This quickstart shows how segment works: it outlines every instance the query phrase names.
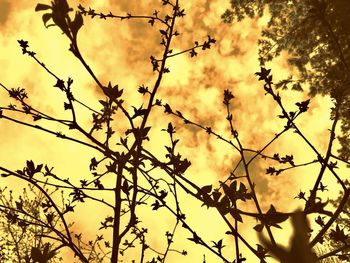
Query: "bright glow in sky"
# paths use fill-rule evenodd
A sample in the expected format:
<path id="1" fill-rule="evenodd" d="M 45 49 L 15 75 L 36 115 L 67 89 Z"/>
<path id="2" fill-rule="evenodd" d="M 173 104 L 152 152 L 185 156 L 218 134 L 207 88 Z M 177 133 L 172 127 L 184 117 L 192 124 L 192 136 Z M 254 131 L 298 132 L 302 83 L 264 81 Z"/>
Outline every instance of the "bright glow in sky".
<path id="1" fill-rule="evenodd" d="M 245 147 L 259 149 L 283 128 L 284 123 L 275 116 L 281 113 L 270 97 L 264 95 L 262 84 L 258 82 L 254 73 L 259 70 L 257 51 L 257 39 L 265 20 L 247 20 L 231 25 L 223 24 L 219 16 L 229 7 L 228 0 L 192 0 L 183 2 L 182 6 L 186 11 L 186 17 L 178 23 L 177 29 L 181 34 L 173 43 L 174 52 L 190 48 L 197 39 L 200 43 L 206 39 L 208 34 L 216 39 L 217 43 L 209 51 L 199 51 L 198 57 L 191 58 L 186 54 L 169 59 L 168 65 L 171 72 L 164 77 L 158 97 L 196 122 L 209 127 L 228 138 L 230 134 L 222 102 L 224 89 L 230 89 L 234 95 L 233 108 L 234 124 Z M 102 95 L 91 78 L 80 63 L 68 50 L 69 42 L 57 27 L 44 28 L 41 18 L 42 13 L 34 12 L 37 0 L 0 0 L 0 82 L 9 87 L 22 87 L 27 89 L 31 103 L 45 112 L 64 118 L 70 117 L 62 108 L 64 96 L 52 88 L 56 81 L 27 56 L 22 56 L 17 39 L 28 39 L 30 47 L 45 64 L 63 79 L 74 78 L 73 93 L 93 108 L 99 108 L 98 100 Z M 139 106 L 143 101 L 137 90 L 141 84 L 152 85 L 155 79 L 149 59 L 150 55 L 159 55 L 162 50 L 159 44 L 159 32 L 145 21 L 93 20 L 84 16 L 84 26 L 79 33 L 79 42 L 82 53 L 101 81 L 106 84 L 110 81 L 124 89 L 128 110 L 132 112 L 131 105 Z M 57 174 L 76 179 L 90 176 L 89 169 L 90 159 L 97 154 L 84 147 L 5 120 L 0 120 L 0 165 L 14 169 L 22 168 L 28 158 L 38 163 L 47 163 L 54 167 Z M 152 150 L 159 156 L 163 156 L 167 137 L 162 131 L 170 120 L 177 128 L 181 153 L 193 163 L 186 176 L 200 185 L 216 184 L 228 176 L 238 159 L 238 154 L 226 144 L 192 126 L 184 126 L 183 122 L 164 114 L 162 109 L 156 109 L 149 120 L 152 126 L 151 140 Z M 280 211 L 292 211 L 303 203 L 292 198 L 302 189 L 306 190 L 310 187 L 315 175 L 311 167 L 294 170 L 275 178 L 265 174 L 268 163 L 259 160 L 252 167 L 254 183 L 264 211 L 272 204 Z M 320 150 L 325 151 L 328 134 L 330 100 L 318 97 L 312 100 L 309 113 L 299 119 L 298 123 L 307 136 Z M 186 215 L 198 233 L 203 233 L 207 240 L 219 240 L 228 230 L 214 211 L 201 208 L 200 203 L 182 195 Z M 82 5 L 107 13 L 111 11 L 115 14 L 150 14 L 156 9 L 161 10 L 162 6 L 158 0 L 147 1 L 121 0 L 100 1 L 82 0 Z M 296 163 L 316 159 L 300 139 L 290 133 L 270 148 L 269 153 L 294 154 Z M 201 262 L 204 253 L 208 263 L 222 262 L 207 251 L 194 245 L 186 239 L 190 234 L 181 230 L 175 240 L 175 245 L 188 250 L 189 254 L 186 258 L 173 253 L 169 257 L 169 262 Z M 92 235 L 99 226 L 99 221 L 105 218 L 105 210 L 92 206 L 86 209 L 77 209 L 76 230 Z M 164 248 L 165 234 L 174 219 L 164 215 L 164 219 L 152 213 L 145 214 L 144 222 L 149 222 L 152 244 L 160 249 Z M 293 70 L 285 62 L 287 54 L 270 64 L 275 80 L 286 78 Z M 280 92 L 287 108 L 293 109 L 295 102 L 307 99 L 307 94 Z M 250 240 L 255 240 L 254 222 L 248 220 L 250 228 L 244 225 L 240 228 Z M 90 113 L 80 107 L 78 114 L 80 123 L 88 127 L 90 120 Z M 226 237 L 224 252 L 233 256 L 233 240 Z M 277 241 L 286 244 L 289 238 L 282 230 L 276 230 Z M 9 101 L 5 92 L 0 90 L 0 106 L 8 105 Z M 14 182 L 7 178 L 1 180 L 1 185 L 8 184 L 13 187 Z M 78 4 L 78 0 L 69 2 L 73 8 Z M 161 234 L 152 236 L 152 232 Z M 115 129 L 121 129 L 124 124 Z"/>

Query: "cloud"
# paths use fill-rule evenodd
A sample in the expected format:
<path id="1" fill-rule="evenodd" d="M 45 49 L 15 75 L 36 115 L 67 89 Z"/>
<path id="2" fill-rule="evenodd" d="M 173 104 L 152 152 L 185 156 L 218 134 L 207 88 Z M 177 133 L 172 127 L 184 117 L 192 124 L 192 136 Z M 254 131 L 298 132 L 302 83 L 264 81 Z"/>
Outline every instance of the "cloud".
<path id="1" fill-rule="evenodd" d="M 6 23 L 8 19 L 10 10 L 10 2 L 6 0 L 4 0 L 0 2 L 0 27 L 5 26 Z"/>

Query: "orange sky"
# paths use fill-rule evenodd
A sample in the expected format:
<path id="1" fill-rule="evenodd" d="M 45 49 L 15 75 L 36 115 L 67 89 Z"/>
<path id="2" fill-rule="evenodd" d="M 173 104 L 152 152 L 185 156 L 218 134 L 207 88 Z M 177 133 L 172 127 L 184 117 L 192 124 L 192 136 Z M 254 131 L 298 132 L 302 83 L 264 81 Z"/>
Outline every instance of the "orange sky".
<path id="1" fill-rule="evenodd" d="M 269 97 L 264 95 L 262 84 L 258 82 L 254 74 L 259 68 L 257 60 L 257 41 L 260 29 L 267 20 L 247 20 L 231 25 L 223 24 L 219 18 L 228 6 L 228 0 L 193 0 L 182 3 L 187 15 L 178 25 L 177 29 L 182 35 L 172 44 L 175 52 L 191 47 L 196 40 L 203 42 L 208 34 L 218 41 L 210 51 L 199 51 L 198 57 L 191 59 L 187 54 L 169 59 L 168 63 L 171 73 L 164 77 L 158 97 L 195 121 L 212 128 L 229 138 L 229 127 L 225 119 L 225 110 L 222 103 L 224 89 L 230 89 L 236 97 L 233 103 L 234 123 L 239 132 L 242 143 L 248 148 L 259 149 L 283 128 L 283 121 L 273 117 L 281 113 Z M 9 87 L 24 87 L 29 93 L 31 103 L 41 109 L 57 116 L 68 117 L 62 108 L 64 97 L 53 88 L 54 80 L 27 56 L 23 56 L 17 42 L 18 38 L 28 40 L 30 47 L 44 63 L 63 79 L 74 78 L 73 91 L 79 99 L 95 108 L 99 108 L 97 100 L 101 95 L 93 81 L 78 61 L 68 50 L 69 43 L 57 27 L 45 28 L 41 19 L 42 13 L 33 12 L 37 1 L 27 0 L 0 0 L 0 82 Z M 124 89 L 124 95 L 131 111 L 131 105 L 141 105 L 142 99 L 136 90 L 142 84 L 151 86 L 155 79 L 149 61 L 149 55 L 159 55 L 161 51 L 157 30 L 149 26 L 146 21 L 92 20 L 84 17 L 84 25 L 79 34 L 79 42 L 84 56 L 102 82 L 106 84 L 110 81 Z M 27 159 L 32 159 L 39 163 L 45 162 L 55 167 L 57 173 L 73 178 L 89 176 L 88 164 L 95 153 L 86 148 L 4 120 L 0 120 L 0 165 L 14 169 L 21 168 Z M 162 156 L 167 138 L 161 131 L 171 120 L 177 128 L 177 136 L 181 139 L 179 147 L 184 157 L 190 159 L 192 163 L 187 176 L 200 185 L 214 184 L 226 177 L 237 161 L 239 155 L 228 146 L 196 128 L 184 125 L 179 121 L 165 114 L 159 109 L 151 114 L 152 134 L 156 138 L 151 141 L 152 149 L 158 156 Z M 315 167 L 303 168 L 273 178 L 264 173 L 269 163 L 259 162 L 254 163 L 253 176 L 259 197 L 265 210 L 272 202 L 278 210 L 290 211 L 304 204 L 293 199 L 300 189 L 307 190 L 315 175 Z M 329 99 L 319 97 L 312 100 L 309 112 L 299 119 L 298 123 L 307 136 L 324 153 L 329 125 Z M 186 202 L 185 208 L 190 222 L 195 222 L 197 231 L 209 240 L 218 240 L 227 230 L 215 212 L 200 207 L 200 203 L 183 198 Z M 131 0 L 107 1 L 91 1 L 83 0 L 82 4 L 103 12 L 111 11 L 115 14 L 149 14 L 162 8 L 160 1 L 135 1 Z M 300 139 L 290 133 L 271 147 L 269 153 L 294 154 L 297 163 L 315 158 Z M 186 238 L 189 234 L 181 231 L 175 243 L 189 249 L 189 255 L 185 258 L 170 254 L 169 262 L 201 262 L 204 252 L 209 263 L 221 262 L 208 252 L 192 245 Z M 91 235 L 96 227 L 90 210 L 79 209 L 80 216 L 76 223 L 80 230 Z M 271 65 L 275 80 L 286 78 L 292 70 L 285 63 L 285 54 Z M 287 107 L 295 109 L 294 103 L 307 98 L 306 94 L 281 92 Z M 165 233 L 171 219 L 166 217 L 149 228 L 157 233 Z M 91 114 L 83 109 L 79 111 L 80 122 L 88 127 Z M 225 254 L 233 255 L 233 241 L 226 238 Z M 289 237 L 277 230 L 277 242 L 286 243 Z M 2 106 L 10 103 L 5 92 L 0 91 L 0 102 Z M 243 225 L 246 235 L 253 240 L 257 234 Z M 161 248 L 165 237 L 161 234 L 162 242 L 154 236 L 153 243 Z M 95 209 L 97 220 L 104 218 L 104 210 Z M 145 222 L 154 220 L 154 213 L 145 215 Z M 9 179 L 1 180 L 1 185 L 12 183 Z M 75 7 L 78 1 L 70 1 L 70 6 Z"/>

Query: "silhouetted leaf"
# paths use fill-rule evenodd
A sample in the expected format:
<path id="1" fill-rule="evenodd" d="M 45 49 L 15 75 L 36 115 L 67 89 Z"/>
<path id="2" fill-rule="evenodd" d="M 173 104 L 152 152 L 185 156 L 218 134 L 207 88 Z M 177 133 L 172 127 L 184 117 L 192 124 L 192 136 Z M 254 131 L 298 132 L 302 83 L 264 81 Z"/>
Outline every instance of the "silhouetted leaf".
<path id="1" fill-rule="evenodd" d="M 281 213 L 276 211 L 275 207 L 272 205 L 270 205 L 270 208 L 266 214 L 265 219 L 264 219 L 266 224 L 267 223 L 268 225 L 280 228 L 277 224 L 281 223 L 283 222 L 289 218 L 289 215 Z"/>
<path id="2" fill-rule="evenodd" d="M 64 90 L 65 89 L 64 82 L 63 80 L 59 79 L 57 79 L 57 81 L 55 85 L 54 86 L 54 87 L 58 87 L 60 90 Z"/>
<path id="3" fill-rule="evenodd" d="M 113 101 L 114 101 L 120 97 L 121 97 L 123 93 L 123 89 L 119 89 L 119 87 L 118 85 L 112 86 L 111 82 L 109 82 L 107 87 L 103 87 L 103 90 L 106 96 L 107 96 Z M 105 102 L 104 106 L 108 106 L 108 103 Z"/>
<path id="4" fill-rule="evenodd" d="M 138 92 L 142 94 L 143 95 L 144 95 L 149 92 L 148 89 L 148 87 L 146 87 L 143 85 L 139 87 Z"/>
<path id="5" fill-rule="evenodd" d="M 143 109 L 142 106 L 139 108 L 135 108 L 137 107 L 132 106 L 134 110 L 134 115 L 130 118 L 135 119 L 137 117 L 141 117 L 145 115 L 146 113 L 147 115 L 147 109 Z"/>
<path id="6" fill-rule="evenodd" d="M 41 116 L 37 114 L 38 115 L 33 115 L 33 121 L 37 121 L 43 118 Z"/>
<path id="7" fill-rule="evenodd" d="M 302 114 L 302 112 L 306 112 L 307 111 L 309 107 L 308 107 L 310 100 L 310 99 L 307 100 L 302 102 L 297 102 L 296 104 L 299 108 L 299 110 Z"/>
<path id="8" fill-rule="evenodd" d="M 15 201 L 16 207 L 18 210 L 23 210 L 23 201 L 21 200 L 19 201 Z"/>
<path id="9" fill-rule="evenodd" d="M 153 26 L 155 22 L 155 18 L 154 20 L 153 18 L 149 20 L 148 23 L 152 26 Z"/>
<path id="10" fill-rule="evenodd" d="M 5 177 L 3 178 L 10 176 L 12 174 L 7 173 L 3 173 L 2 172 L 1 177 Z"/>
<path id="11" fill-rule="evenodd" d="M 90 171 L 96 170 L 96 169 L 98 165 L 98 163 L 96 159 L 95 158 L 94 156 L 91 160 L 89 168 L 90 168 Z"/>
<path id="12" fill-rule="evenodd" d="M 54 214 L 51 212 L 52 213 L 45 214 L 47 220 L 50 225 L 52 223 L 54 218 Z"/>
<path id="13" fill-rule="evenodd" d="M 320 214 L 315 220 L 316 223 L 322 227 L 325 225 L 324 220 L 325 217 L 321 217 Z"/>
<path id="14" fill-rule="evenodd" d="M 306 201 L 307 200 L 305 196 L 306 193 L 301 191 L 299 193 L 295 198 L 298 199 L 302 199 Z"/>
<path id="15" fill-rule="evenodd" d="M 228 213 L 230 209 L 229 210 L 231 203 L 230 205 L 230 201 L 229 199 L 226 195 L 224 196 L 223 196 L 218 204 L 218 208 L 221 213 L 225 215 L 226 214 Z"/>
<path id="16" fill-rule="evenodd" d="M 25 168 L 25 172 L 28 177 L 31 178 L 33 177 L 35 173 L 41 172 L 41 170 L 43 166 L 43 164 L 41 164 L 37 166 L 35 166 L 34 162 L 31 160 L 27 160 L 26 164 L 27 166 Z"/>
<path id="17" fill-rule="evenodd" d="M 95 187 L 97 187 L 97 189 L 102 190 L 104 189 L 104 187 L 102 183 L 101 183 L 99 179 L 95 180 L 94 183 Z"/>
<path id="18" fill-rule="evenodd" d="M 230 91 L 226 89 L 224 92 L 224 99 L 223 103 L 226 105 L 227 105 L 230 103 L 230 99 L 231 101 L 234 97 L 231 91 Z"/>
<path id="19" fill-rule="evenodd" d="M 329 235 L 331 239 L 335 241 L 336 242 L 341 242 L 345 244 L 347 244 L 348 234 L 347 236 L 344 232 L 344 229 L 341 229 L 338 224 L 337 224 L 336 228 L 331 230 Z"/>
<path id="20" fill-rule="evenodd" d="M 83 25 L 83 18 L 80 12 L 76 12 L 75 17 L 70 27 L 73 35 L 73 36 L 77 37 L 76 36 L 79 30 Z"/>
<path id="21" fill-rule="evenodd" d="M 201 239 L 199 237 L 196 233 L 197 232 L 193 232 L 193 237 L 191 238 L 186 238 L 189 240 L 197 244 L 200 244 L 201 243 Z"/>
<path id="22" fill-rule="evenodd" d="M 264 225 L 262 224 L 257 224 L 257 225 L 253 227 L 255 231 L 256 230 L 258 232 L 262 232 L 262 231 L 264 227 Z"/>
<path id="23" fill-rule="evenodd" d="M 122 185 L 122 191 L 127 195 L 129 195 L 129 192 L 132 187 L 130 186 L 129 185 L 127 180 L 125 178 Z"/>
<path id="24" fill-rule="evenodd" d="M 243 220 L 238 210 L 233 208 L 231 208 L 229 213 L 230 213 L 231 216 L 236 220 L 243 223 Z"/>
<path id="25" fill-rule="evenodd" d="M 173 134 L 175 133 L 175 128 L 170 121 L 168 124 L 167 130 L 166 130 L 168 134 L 172 135 Z"/>
<path id="26" fill-rule="evenodd" d="M 198 53 L 194 50 L 196 49 L 192 49 L 190 52 L 190 56 L 193 57 L 198 55 Z"/>
<path id="27" fill-rule="evenodd" d="M 259 79 L 257 80 L 268 80 L 268 77 L 271 71 L 271 69 L 267 69 L 263 67 L 261 67 L 260 72 L 256 72 L 255 75 L 259 76 Z"/>
<path id="28" fill-rule="evenodd" d="M 319 190 L 323 191 L 321 192 L 328 191 L 326 184 L 325 186 L 321 181 L 320 184 Z"/>
<path id="29" fill-rule="evenodd" d="M 159 29 L 159 31 L 162 35 L 167 36 L 167 32 L 166 31 L 161 29 L 160 31 Z"/>
<path id="30" fill-rule="evenodd" d="M 224 244 L 223 246 L 223 241 L 222 239 L 217 242 L 213 241 L 211 241 L 215 244 L 214 245 L 213 247 L 217 249 L 219 254 L 221 255 L 222 254 L 222 250 L 225 246 Z"/>
<path id="31" fill-rule="evenodd" d="M 172 110 L 169 104 L 165 104 L 167 105 L 164 105 L 165 110 L 163 111 L 166 113 L 172 113 Z"/>
<path id="32" fill-rule="evenodd" d="M 151 206 L 153 207 L 152 210 L 158 210 L 162 205 L 158 202 L 160 201 L 156 200 L 155 201 Z"/>
<path id="33" fill-rule="evenodd" d="M 270 168 L 269 166 L 266 170 L 266 174 L 268 174 L 278 176 L 281 172 L 283 170 L 279 170 L 275 168 L 270 166 Z"/>
<path id="34" fill-rule="evenodd" d="M 17 40 L 17 41 L 20 45 L 21 48 L 25 50 L 26 49 L 29 47 L 28 42 L 29 41 L 21 40 Z"/>
<path id="35" fill-rule="evenodd" d="M 266 263 L 265 258 L 270 256 L 266 253 L 268 253 L 268 250 L 259 244 L 257 244 L 257 247 L 256 254 L 259 258 L 260 259 L 260 263 Z"/>
<path id="36" fill-rule="evenodd" d="M 35 11 L 39 11 L 51 9 L 52 7 L 48 5 L 38 3 L 35 8 Z"/>
<path id="37" fill-rule="evenodd" d="M 48 28 L 50 25 L 47 25 L 47 22 L 52 18 L 52 14 L 48 13 L 47 14 L 43 14 L 42 19 L 45 26 L 46 27 Z"/>
<path id="38" fill-rule="evenodd" d="M 212 189 L 212 185 L 205 185 L 207 186 L 203 186 L 201 189 L 202 192 L 208 194 L 210 193 Z"/>
<path id="39" fill-rule="evenodd" d="M 302 88 L 300 83 L 298 82 L 292 85 L 292 90 L 299 91 L 303 91 L 303 88 Z"/>
<path id="40" fill-rule="evenodd" d="M 216 190 L 215 189 L 212 193 L 213 200 L 216 202 L 218 202 L 219 199 L 222 194 L 220 194 L 222 193 Z"/>
<path id="41" fill-rule="evenodd" d="M 64 213 L 73 212 L 74 212 L 74 206 L 66 204 L 65 207 L 66 207 Z"/>
<path id="42" fill-rule="evenodd" d="M 165 197 L 168 195 L 168 192 L 164 190 L 161 190 L 159 193 L 158 198 L 164 202 Z"/>

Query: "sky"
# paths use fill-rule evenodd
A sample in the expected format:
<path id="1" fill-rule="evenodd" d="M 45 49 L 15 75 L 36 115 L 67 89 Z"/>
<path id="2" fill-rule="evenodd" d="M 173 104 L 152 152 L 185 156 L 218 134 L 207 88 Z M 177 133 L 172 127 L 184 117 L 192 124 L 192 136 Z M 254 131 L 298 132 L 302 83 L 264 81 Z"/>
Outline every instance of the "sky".
<path id="1" fill-rule="evenodd" d="M 210 50 L 199 50 L 197 57 L 191 59 L 188 53 L 168 59 L 169 72 L 163 79 L 157 98 L 171 105 L 172 109 L 179 110 L 193 121 L 210 127 L 228 139 L 230 134 L 223 103 L 223 91 L 229 89 L 235 96 L 232 106 L 234 124 L 239 133 L 242 144 L 247 148 L 260 149 L 283 128 L 284 122 L 276 117 L 281 112 L 269 96 L 265 96 L 263 88 L 254 74 L 259 68 L 257 50 L 257 42 L 261 29 L 267 22 L 266 17 L 258 19 L 248 19 L 229 25 L 223 23 L 219 17 L 229 6 L 228 0 L 192 0 L 181 3 L 187 14 L 176 26 L 181 35 L 173 42 L 172 49 L 176 52 L 192 47 L 195 41 L 204 42 L 209 34 L 218 41 Z M 27 0 L 0 0 L 0 82 L 7 87 L 23 87 L 28 91 L 30 103 L 48 113 L 65 118 L 69 116 L 63 109 L 64 96 L 54 89 L 55 80 L 27 56 L 22 55 L 17 40 L 22 39 L 29 41 L 30 49 L 36 52 L 38 58 L 63 79 L 74 78 L 73 91 L 79 99 L 95 109 L 99 107 L 98 99 L 102 98 L 101 92 L 79 61 L 68 51 L 69 42 L 57 27 L 45 28 L 41 19 L 42 14 L 34 11 L 37 1 Z M 158 29 L 141 20 L 103 20 L 84 17 L 84 25 L 79 34 L 78 41 L 83 55 L 102 83 L 111 83 L 124 89 L 125 103 L 131 113 L 133 105 L 139 106 L 144 102 L 137 90 L 140 85 L 152 86 L 156 77 L 152 70 L 149 57 L 160 55 L 161 49 Z M 0 120 L 0 165 L 13 169 L 20 169 L 28 159 L 54 166 L 57 174 L 77 180 L 89 176 L 89 162 L 97 154 L 83 146 L 60 140 L 54 136 L 4 120 Z M 170 121 L 176 126 L 176 136 L 180 138 L 179 151 L 192 162 L 186 176 L 201 186 L 212 184 L 217 185 L 227 177 L 239 159 L 238 153 L 227 144 L 193 126 L 184 125 L 182 121 L 165 114 L 162 109 L 155 109 L 150 118 L 152 129 L 148 145 L 157 156 L 164 156 L 164 146 L 168 139 L 162 131 Z M 272 203 L 279 211 L 292 211 L 304 204 L 294 199 L 301 189 L 307 191 L 315 177 L 316 166 L 298 168 L 277 177 L 266 175 L 265 171 L 269 164 L 260 159 L 251 166 L 252 176 L 263 210 L 267 210 Z M 309 112 L 297 122 L 307 137 L 322 152 L 326 151 L 331 101 L 326 97 L 317 97 L 312 99 Z M 228 230 L 214 210 L 201 207 L 199 202 L 188 199 L 183 193 L 184 211 L 197 230 L 210 240 L 218 240 Z M 102 12 L 118 14 L 152 14 L 154 9 L 163 10 L 160 1 L 126 1 L 78 0 L 69 2 L 74 9 L 79 3 L 86 7 L 91 7 Z M 294 154 L 296 163 L 314 160 L 315 156 L 295 134 L 289 133 L 270 147 L 268 153 Z M 97 223 L 108 213 L 103 208 L 86 205 L 75 210 L 79 214 L 74 227 L 88 236 L 95 233 Z M 204 253 L 208 262 L 221 262 L 209 252 L 194 245 L 187 240 L 189 234 L 180 230 L 174 242 L 188 249 L 189 255 L 185 257 L 174 254 L 169 255 L 169 262 L 201 262 Z M 288 54 L 284 53 L 270 65 L 275 80 L 280 80 L 297 71 L 287 64 Z M 171 227 L 172 218 L 165 215 L 155 222 L 154 213 L 144 212 L 144 220 L 150 224 L 150 232 L 163 233 Z M 295 102 L 308 99 L 307 93 L 280 92 L 288 110 L 296 110 Z M 240 228 L 249 240 L 256 240 L 256 232 L 250 228 L 255 224 L 248 219 Z M 78 108 L 79 122 L 87 128 L 91 121 L 91 114 L 83 108 Z M 283 230 L 276 230 L 277 241 L 287 245 L 289 237 L 288 223 Z M 165 235 L 150 235 L 151 244 L 160 249 L 164 248 Z M 10 178 L 2 179 L 0 184 L 19 189 L 23 184 Z M 233 240 L 225 237 L 226 248 L 222 251 L 232 256 Z M 0 90 L 0 106 L 8 105 L 10 101 L 5 92 Z M 124 130 L 125 124 L 121 121 L 116 129 Z M 12 114 L 16 119 L 26 118 L 18 114 Z M 46 124 L 55 129 L 62 129 L 52 124 Z M 127 255 L 125 263 L 133 256 Z M 253 209 L 249 204 L 245 204 L 249 209 Z"/>

